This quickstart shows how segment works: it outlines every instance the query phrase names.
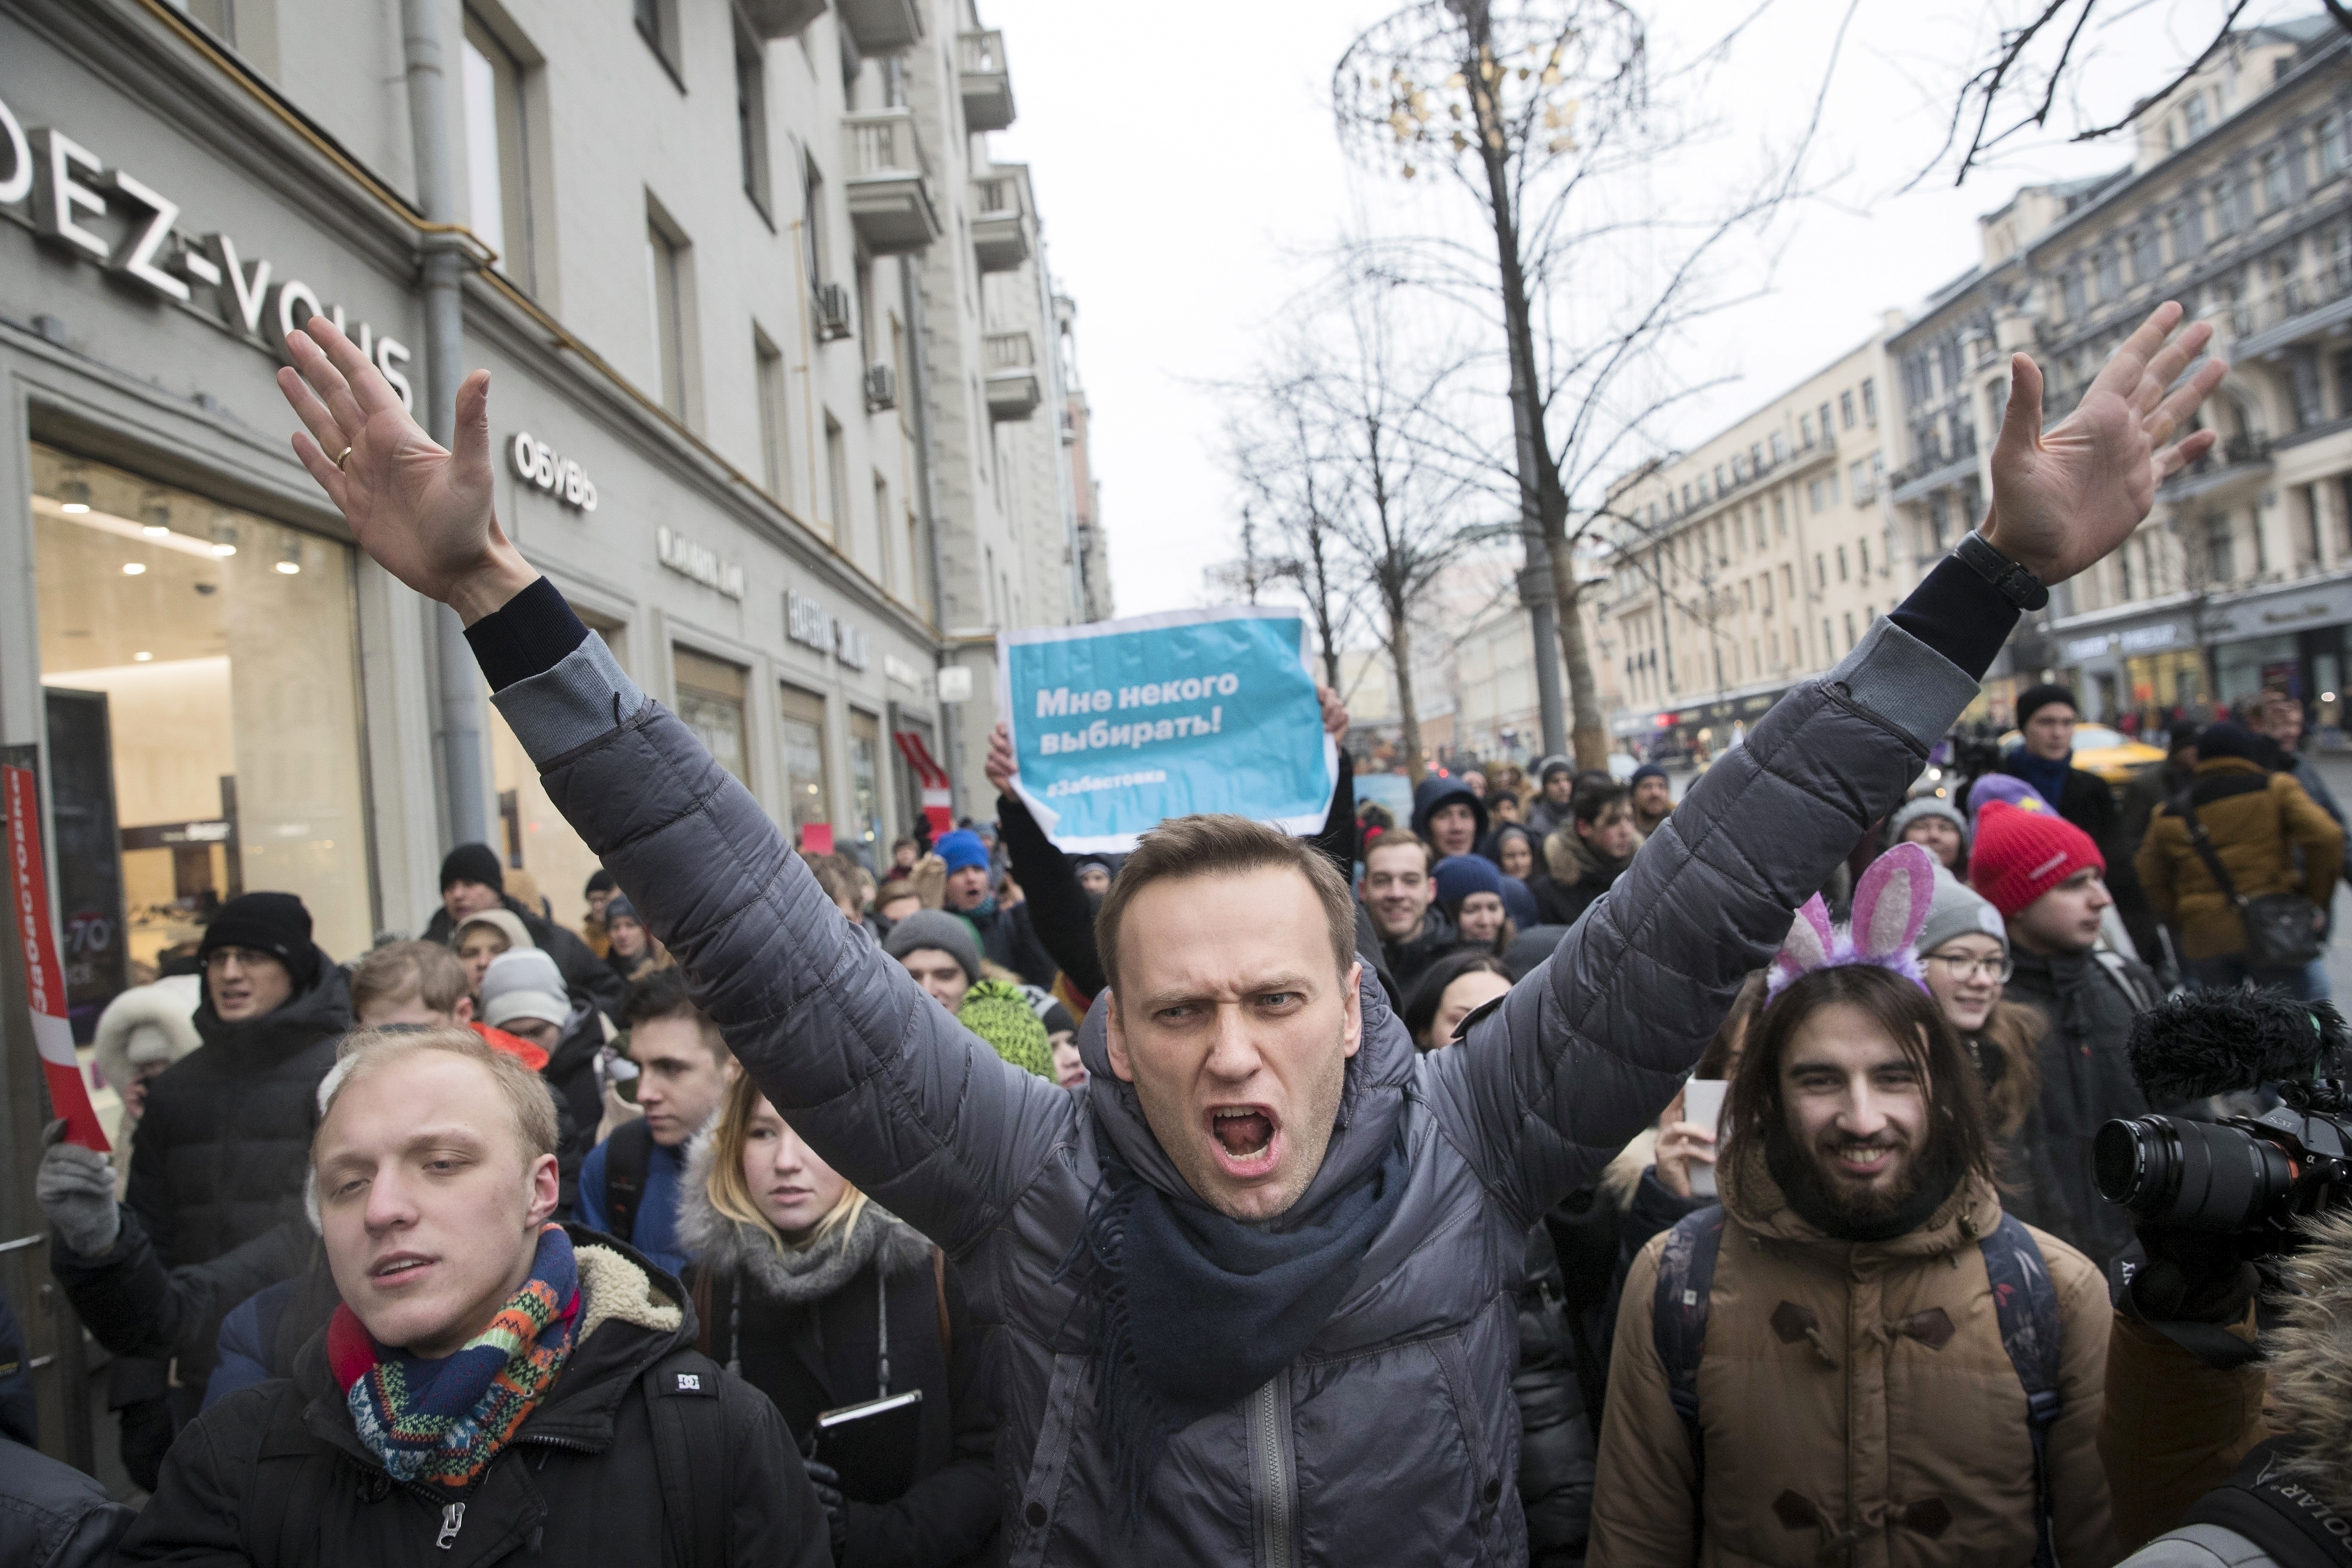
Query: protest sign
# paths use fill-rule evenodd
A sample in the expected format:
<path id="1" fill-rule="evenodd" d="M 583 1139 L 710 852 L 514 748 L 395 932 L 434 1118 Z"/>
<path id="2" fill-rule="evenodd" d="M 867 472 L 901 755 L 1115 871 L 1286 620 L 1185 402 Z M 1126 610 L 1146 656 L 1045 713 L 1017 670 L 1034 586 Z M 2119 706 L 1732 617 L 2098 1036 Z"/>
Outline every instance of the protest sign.
<path id="1" fill-rule="evenodd" d="M 110 1146 L 90 1102 L 72 1037 L 63 973 L 59 962 L 47 890 L 43 842 L 37 816 L 36 775 L 28 767 L 0 765 L 0 796 L 5 796 L 9 890 L 16 936 L 25 964 L 34 1043 L 48 1083 L 52 1110 L 67 1121 L 67 1141 L 104 1152 Z"/>
<path id="2" fill-rule="evenodd" d="M 1336 775 L 1337 748 L 1323 731 L 1304 617 L 1293 609 L 1244 606 L 1166 613 L 1124 620 L 999 634 L 999 703 L 1013 739 L 1019 793 L 1048 836 L 1064 850 L 1124 852 L 1164 818 L 1196 813 L 1230 813 L 1302 835 L 1318 831 L 1327 818 Z"/>

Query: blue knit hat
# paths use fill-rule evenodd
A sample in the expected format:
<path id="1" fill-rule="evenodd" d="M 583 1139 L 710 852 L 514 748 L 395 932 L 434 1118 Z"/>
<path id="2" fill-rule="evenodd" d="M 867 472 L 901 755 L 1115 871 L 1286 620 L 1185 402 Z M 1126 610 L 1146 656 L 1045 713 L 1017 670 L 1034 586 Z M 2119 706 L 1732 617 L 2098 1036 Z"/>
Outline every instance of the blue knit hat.
<path id="1" fill-rule="evenodd" d="M 1450 908 L 1475 893 L 1492 893 L 1501 898 L 1504 890 L 1502 875 L 1492 862 L 1477 856 L 1463 855 L 1440 858 L 1433 869 L 1437 901 Z"/>
<path id="2" fill-rule="evenodd" d="M 940 837 L 934 844 L 933 852 L 940 857 L 950 873 L 968 868 L 987 868 L 991 862 L 988 849 L 977 834 L 968 829 L 959 829 Z"/>

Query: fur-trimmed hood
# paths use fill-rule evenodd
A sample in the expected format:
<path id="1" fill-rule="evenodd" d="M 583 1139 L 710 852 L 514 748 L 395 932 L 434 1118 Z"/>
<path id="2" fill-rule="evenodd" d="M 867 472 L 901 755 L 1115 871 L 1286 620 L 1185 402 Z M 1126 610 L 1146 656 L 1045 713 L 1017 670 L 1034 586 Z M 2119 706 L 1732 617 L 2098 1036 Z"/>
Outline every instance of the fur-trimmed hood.
<path id="1" fill-rule="evenodd" d="M 94 1037 L 94 1060 L 107 1084 L 120 1090 L 131 1084 L 139 1066 L 153 1062 L 174 1063 L 203 1044 L 193 1017 L 203 1000 L 202 978 L 195 975 L 173 975 L 123 991 L 109 1003 L 99 1017 Z"/>
<path id="2" fill-rule="evenodd" d="M 2305 1222 L 2306 1245 L 2286 1263 L 2294 1291 L 2283 1300 L 2284 1322 L 2272 1332 L 2268 1370 L 2268 1397 L 2273 1418 L 2301 1439 L 2294 1453 L 2279 1464 L 2340 1514 L 2352 1514 L 2352 1467 L 2345 1457 L 2352 1451 L 2352 1212 L 2338 1210 Z"/>
<path id="3" fill-rule="evenodd" d="M 810 1289 L 816 1277 L 843 1283 L 872 1261 L 886 1278 L 931 1268 L 931 1242 L 868 1197 L 853 1226 L 831 1232 L 821 1245 L 827 1254 L 844 1254 L 839 1264 L 810 1258 L 805 1251 L 782 1249 L 769 1230 L 737 1221 L 717 1211 L 709 1197 L 709 1177 L 715 1155 L 715 1122 L 692 1140 L 679 1194 L 677 1244 L 698 1265 L 720 1273 L 745 1278 L 764 1293 L 785 1300 L 807 1300 L 831 1293 L 828 1288 Z"/>
<path id="4" fill-rule="evenodd" d="M 1542 839 L 1542 863 L 1555 883 L 1563 888 L 1578 885 L 1589 876 L 1597 878 L 1604 871 L 1599 859 L 1577 833 L 1572 819 L 1564 822 Z M 1621 872 L 1631 864 L 1631 855 L 1617 869 Z M 1644 840 L 1637 837 L 1635 854 Z"/>

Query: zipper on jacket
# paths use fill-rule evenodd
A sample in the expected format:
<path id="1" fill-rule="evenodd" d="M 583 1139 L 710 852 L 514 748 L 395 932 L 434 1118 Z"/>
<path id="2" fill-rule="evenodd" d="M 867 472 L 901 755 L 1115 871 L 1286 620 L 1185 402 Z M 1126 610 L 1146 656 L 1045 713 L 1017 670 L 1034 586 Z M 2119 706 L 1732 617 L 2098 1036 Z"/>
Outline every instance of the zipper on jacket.
<path id="1" fill-rule="evenodd" d="M 1290 1479 L 1283 1437 L 1279 1380 L 1284 1373 L 1278 1373 L 1251 1395 L 1246 1420 L 1249 1438 L 1257 1458 L 1264 1486 L 1262 1520 L 1264 1526 L 1261 1558 L 1264 1568 L 1293 1568 L 1292 1540 L 1294 1528 L 1290 1495 Z"/>
<path id="2" fill-rule="evenodd" d="M 436 1547 L 445 1551 L 452 1548 L 461 1529 L 466 1508 L 464 1502 L 452 1502 L 446 1505 L 443 1510 L 441 1526 L 436 1543 Z"/>

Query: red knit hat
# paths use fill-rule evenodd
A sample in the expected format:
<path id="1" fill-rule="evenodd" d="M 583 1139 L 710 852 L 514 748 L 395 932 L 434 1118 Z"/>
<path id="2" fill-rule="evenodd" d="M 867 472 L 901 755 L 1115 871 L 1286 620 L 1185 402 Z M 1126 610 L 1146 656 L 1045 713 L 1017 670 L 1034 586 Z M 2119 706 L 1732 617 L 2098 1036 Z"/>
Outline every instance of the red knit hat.
<path id="1" fill-rule="evenodd" d="M 2105 860 L 2090 837 L 2075 826 L 2053 814 L 2023 810 L 2000 800 L 1988 803 L 1979 815 L 1969 857 L 1971 885 L 2006 919 L 2013 916 L 2087 866 L 2105 871 Z"/>

